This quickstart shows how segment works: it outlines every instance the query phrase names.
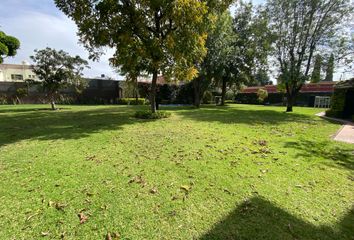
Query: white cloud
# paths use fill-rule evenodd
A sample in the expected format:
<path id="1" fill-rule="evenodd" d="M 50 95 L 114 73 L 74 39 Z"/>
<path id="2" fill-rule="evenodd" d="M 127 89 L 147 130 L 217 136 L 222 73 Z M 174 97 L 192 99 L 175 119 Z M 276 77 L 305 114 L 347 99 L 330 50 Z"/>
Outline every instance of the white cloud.
<path id="1" fill-rule="evenodd" d="M 79 55 L 88 60 L 88 54 L 84 47 L 78 43 L 78 38 L 76 34 L 77 28 L 73 21 L 72 21 L 62 14 L 51 14 L 51 15 L 42 12 L 32 11 L 26 9 L 26 10 L 19 11 L 15 14 L 5 17 L 0 17 L 0 23 L 1 29 L 7 33 L 16 37 L 21 41 L 21 48 L 15 57 L 6 59 L 6 62 L 11 63 L 21 63 L 23 60 L 30 61 L 29 56 L 33 54 L 33 49 L 42 49 L 46 47 L 51 47 L 57 49 L 62 49 L 72 55 Z M 121 79 L 122 77 L 115 73 L 113 69 L 109 65 L 108 58 L 113 55 L 113 50 L 107 50 L 107 54 L 101 57 L 100 62 L 94 62 L 90 61 L 90 65 L 91 69 L 85 70 L 85 76 L 92 77 L 98 76 L 102 74 Z"/>

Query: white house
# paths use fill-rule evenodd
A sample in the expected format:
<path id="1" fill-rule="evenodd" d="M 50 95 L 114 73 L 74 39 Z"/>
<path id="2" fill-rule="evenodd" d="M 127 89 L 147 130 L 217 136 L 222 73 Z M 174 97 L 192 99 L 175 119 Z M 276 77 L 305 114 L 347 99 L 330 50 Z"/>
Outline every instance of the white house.
<path id="1" fill-rule="evenodd" d="M 0 64 L 0 82 L 22 82 L 27 79 L 38 80 L 35 74 L 33 73 L 32 66 L 27 63 L 28 62 L 23 61 L 22 64 Z"/>

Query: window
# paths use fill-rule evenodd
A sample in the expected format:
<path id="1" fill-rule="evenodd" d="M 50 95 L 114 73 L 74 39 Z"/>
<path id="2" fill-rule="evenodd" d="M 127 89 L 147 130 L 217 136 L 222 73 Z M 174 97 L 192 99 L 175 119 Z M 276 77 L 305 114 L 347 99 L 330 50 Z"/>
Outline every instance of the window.
<path id="1" fill-rule="evenodd" d="M 23 80 L 23 75 L 19 74 L 11 74 L 11 79 L 14 80 Z"/>

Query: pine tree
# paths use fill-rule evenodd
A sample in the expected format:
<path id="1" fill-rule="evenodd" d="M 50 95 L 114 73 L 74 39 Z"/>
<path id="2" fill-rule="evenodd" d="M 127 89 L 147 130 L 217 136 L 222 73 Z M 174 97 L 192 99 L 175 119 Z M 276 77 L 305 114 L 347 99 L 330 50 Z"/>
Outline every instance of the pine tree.
<path id="1" fill-rule="evenodd" d="M 334 64 L 334 56 L 332 53 L 328 61 L 327 66 L 326 72 L 326 76 L 324 81 L 333 81 Z"/>
<path id="2" fill-rule="evenodd" d="M 315 59 L 314 67 L 311 77 L 311 83 L 316 83 L 320 82 L 321 78 L 321 73 L 322 57 L 319 55 L 317 55 Z"/>

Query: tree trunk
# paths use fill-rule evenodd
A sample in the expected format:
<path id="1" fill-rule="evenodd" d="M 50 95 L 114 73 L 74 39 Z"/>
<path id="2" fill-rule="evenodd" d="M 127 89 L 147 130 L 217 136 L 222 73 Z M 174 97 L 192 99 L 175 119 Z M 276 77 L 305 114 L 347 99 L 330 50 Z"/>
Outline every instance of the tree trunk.
<path id="1" fill-rule="evenodd" d="M 226 89 L 226 79 L 224 76 L 222 82 L 222 87 L 221 106 L 224 106 L 225 105 Z"/>
<path id="2" fill-rule="evenodd" d="M 54 100 L 51 100 L 51 109 L 53 110 L 57 110 L 56 105 Z"/>
<path id="3" fill-rule="evenodd" d="M 138 84 L 138 79 L 136 76 L 135 81 L 135 92 L 136 104 L 138 104 L 139 93 Z"/>
<path id="4" fill-rule="evenodd" d="M 287 94 L 287 105 L 286 112 L 293 112 L 294 97 L 290 94 Z"/>
<path id="5" fill-rule="evenodd" d="M 53 110 L 57 110 L 56 106 L 55 101 L 54 93 L 51 93 L 50 95 L 50 99 L 51 109 Z"/>
<path id="6" fill-rule="evenodd" d="M 201 88 L 200 90 L 200 80 L 201 79 L 197 78 L 193 81 L 194 91 L 194 106 L 197 108 L 201 107 L 200 106 L 200 94 L 201 96 L 200 92 Z"/>
<path id="7" fill-rule="evenodd" d="M 156 112 L 156 93 L 157 83 L 157 79 L 158 71 L 156 70 L 154 70 L 153 73 L 151 89 L 150 94 L 150 100 L 151 112 L 154 113 Z"/>

